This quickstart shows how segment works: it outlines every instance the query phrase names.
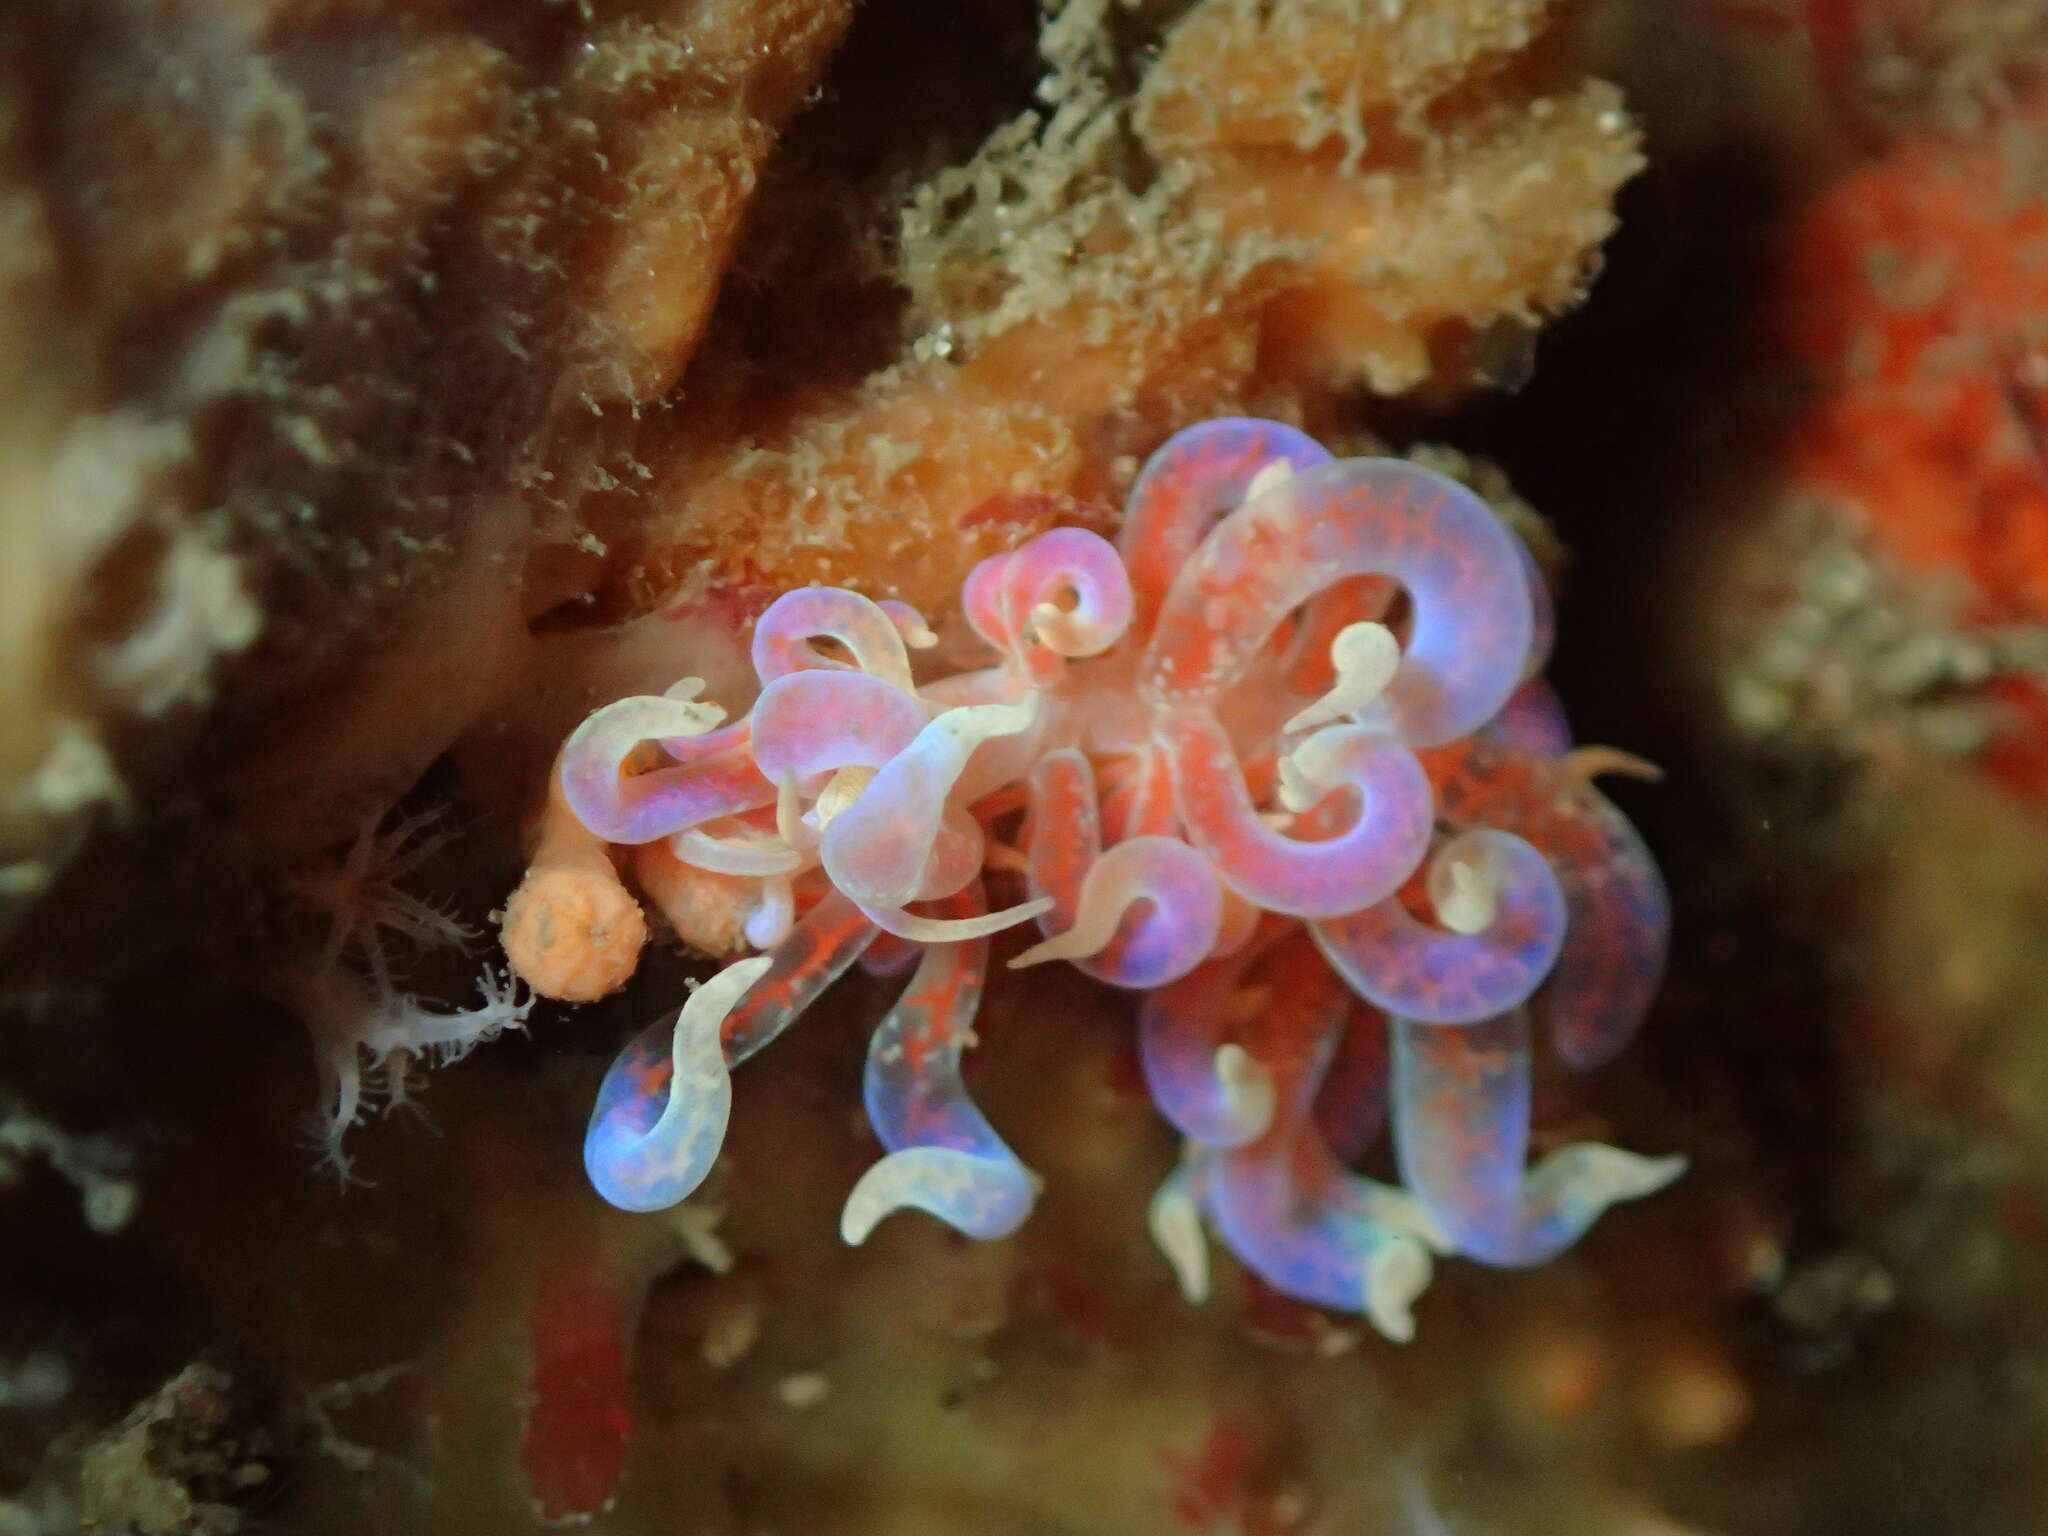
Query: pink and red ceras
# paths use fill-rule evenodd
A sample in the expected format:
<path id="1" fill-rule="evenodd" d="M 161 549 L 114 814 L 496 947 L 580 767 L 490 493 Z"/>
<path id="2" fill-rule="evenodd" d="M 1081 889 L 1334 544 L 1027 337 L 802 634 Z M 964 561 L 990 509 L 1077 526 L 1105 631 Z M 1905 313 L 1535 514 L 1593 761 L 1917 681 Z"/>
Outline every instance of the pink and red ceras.
<path id="1" fill-rule="evenodd" d="M 1219 419 L 1177 434 L 1143 469 L 1116 544 L 1064 527 L 976 566 L 962 590 L 966 618 L 998 655 L 988 667 L 919 684 L 909 651 L 932 641 L 914 610 L 831 587 L 789 591 L 760 618 L 751 650 L 762 688 L 747 717 L 725 726 L 694 683 L 601 708 L 568 741 L 560 765 L 566 802 L 593 832 L 616 844 L 666 840 L 682 865 L 743 882 L 748 938 L 767 953 L 729 966 L 623 1051 L 601 1088 L 585 1147 L 589 1176 L 606 1199 L 629 1210 L 662 1209 L 695 1189 L 723 1144 L 732 1067 L 768 1043 L 856 958 L 921 959 L 869 1049 L 864 1097 L 886 1154 L 852 1189 L 841 1226 L 853 1243 L 896 1208 L 917 1207 L 977 1238 L 1007 1235 L 1029 1214 L 1038 1184 L 966 1094 L 959 1070 L 996 930 L 1035 919 L 1046 940 L 1012 964 L 1062 957 L 1109 984 L 1142 991 L 1140 1055 L 1155 1103 L 1187 1140 L 1182 1163 L 1153 1202 L 1152 1227 L 1192 1293 L 1205 1285 L 1204 1220 L 1247 1267 L 1290 1296 L 1359 1312 L 1403 1339 L 1435 1253 L 1500 1265 L 1537 1265 L 1572 1244 L 1608 1205 L 1662 1187 L 1683 1165 L 1582 1142 L 1528 1166 L 1532 998 L 1555 1052 L 1577 1070 L 1606 1061 L 1635 1030 L 1663 967 L 1669 908 L 1655 865 L 1631 826 L 1589 783 L 1554 695 L 1539 678 L 1551 632 L 1548 594 L 1523 544 L 1481 500 L 1455 482 L 1399 459 L 1339 459 L 1277 422 Z M 1352 1171 L 1391 1108 L 1402 1189 Z M 983 876 L 1021 873 L 1030 900 L 990 914 Z"/>

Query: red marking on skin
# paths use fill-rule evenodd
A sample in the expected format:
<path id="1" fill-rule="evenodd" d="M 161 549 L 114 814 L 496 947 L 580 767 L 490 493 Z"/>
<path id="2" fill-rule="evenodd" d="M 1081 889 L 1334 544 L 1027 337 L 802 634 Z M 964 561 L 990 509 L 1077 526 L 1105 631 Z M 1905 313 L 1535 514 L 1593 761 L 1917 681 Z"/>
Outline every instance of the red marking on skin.
<path id="1" fill-rule="evenodd" d="M 593 1248 L 544 1254 L 532 1320 L 533 1371 L 528 1416 L 519 1459 L 531 1501 L 541 1519 L 552 1524 L 583 1521 L 610 1506 L 623 1476 L 631 1427 L 631 1398 L 625 1344 L 626 1316 L 617 1285 Z"/>
<path id="2" fill-rule="evenodd" d="M 673 1061 L 671 1057 L 664 1056 L 641 1063 L 635 1063 L 632 1069 L 633 1080 L 638 1094 L 651 1099 L 665 1094 L 673 1074 Z"/>
<path id="3" fill-rule="evenodd" d="M 1170 762 L 1163 753 L 1148 752 L 1139 759 L 1140 774 L 1134 778 L 1132 786 L 1133 800 L 1125 836 L 1156 835 L 1173 836 L 1177 814 L 1173 806 Z"/>
<path id="4" fill-rule="evenodd" d="M 721 1024 L 721 1038 L 730 1059 L 738 1043 L 750 1036 L 767 1016 L 786 1012 L 793 998 L 812 985 L 815 977 L 830 969 L 834 957 L 873 929 L 855 906 L 847 901 L 834 921 L 820 921 L 797 927 L 775 951 L 776 966 L 752 987 Z"/>
<path id="5" fill-rule="evenodd" d="M 906 1031 L 902 1037 L 904 1056 L 904 1070 L 913 1081 L 921 1079 L 925 1073 L 928 1056 L 936 1045 L 940 1044 L 939 1033 L 934 1027 L 928 1015 L 921 1027 L 914 1027 Z"/>
<path id="6" fill-rule="evenodd" d="M 1440 1031 L 1444 1048 L 1438 1054 L 1437 1065 L 1456 1077 L 1456 1091 L 1448 1096 L 1444 1109 L 1454 1112 L 1461 1106 L 1477 1101 L 1487 1083 L 1503 1075 L 1508 1061 L 1508 1053 L 1502 1050 L 1474 1045 L 1464 1031 L 1451 1028 Z"/>

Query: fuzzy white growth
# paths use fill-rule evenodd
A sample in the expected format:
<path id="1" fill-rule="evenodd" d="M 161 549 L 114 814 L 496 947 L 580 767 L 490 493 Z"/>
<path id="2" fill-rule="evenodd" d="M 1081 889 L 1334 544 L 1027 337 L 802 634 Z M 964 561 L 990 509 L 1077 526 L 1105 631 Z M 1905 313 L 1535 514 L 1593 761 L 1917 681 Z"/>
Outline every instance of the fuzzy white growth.
<path id="1" fill-rule="evenodd" d="M 319 948 L 294 949 L 273 969 L 264 990 L 301 1020 L 311 1035 L 320 1085 L 319 1139 L 330 1164 L 347 1175 L 341 1140 L 369 1103 L 387 1111 L 407 1102 L 408 1079 L 419 1062 L 447 1063 L 508 1028 L 521 1028 L 535 1000 L 511 975 L 486 969 L 478 984 L 481 1001 L 472 1008 L 444 1011 L 426 1006 L 396 980 L 388 935 L 395 935 L 416 953 L 465 947 L 475 932 L 447 911 L 401 889 L 398 883 L 438 853 L 456 833 L 440 806 L 383 825 L 382 814 L 369 818 L 339 862 L 302 871 L 292 882 L 292 895 L 328 923 Z"/>
<path id="2" fill-rule="evenodd" d="M 1329 653 L 1337 677 L 1330 691 L 1289 719 L 1282 730 L 1292 734 L 1355 715 L 1378 699 L 1392 679 L 1401 661 L 1400 647 L 1390 627 L 1377 622 L 1365 621 L 1345 626 L 1333 639 Z"/>
<path id="3" fill-rule="evenodd" d="M 372 1089 L 382 1087 L 382 1109 L 394 1108 L 407 1100 L 407 1073 L 421 1058 L 444 1066 L 507 1029 L 522 1028 L 536 1000 L 512 974 L 485 969 L 477 983 L 481 1001 L 473 1008 L 442 1011 L 426 1007 L 417 996 L 397 991 L 390 984 L 367 981 L 348 967 L 300 963 L 280 968 L 267 990 L 300 1017 L 312 1036 L 323 1101 L 318 1130 L 328 1160 L 345 1178 L 350 1164 L 341 1147 L 346 1131 L 360 1120 Z M 365 1071 L 382 1077 L 365 1084 Z"/>
<path id="4" fill-rule="evenodd" d="M 445 807 L 436 806 L 403 818 L 382 831 L 383 811 L 368 816 L 339 864 L 303 870 L 290 884 L 293 896 L 328 920 L 328 931 L 321 950 L 321 966 L 332 965 L 352 949 L 381 991 L 391 991 L 391 970 L 383 934 L 394 933 L 420 951 L 464 947 L 476 932 L 448 912 L 400 888 L 398 882 L 436 855 L 459 830 L 445 820 Z"/>
<path id="5" fill-rule="evenodd" d="M 130 1175 L 134 1159 L 130 1149 L 105 1136 L 71 1134 L 11 1099 L 0 1098 L 0 1186 L 11 1185 L 20 1177 L 25 1161 L 39 1159 L 74 1185 L 79 1192 L 86 1225 L 96 1233 L 109 1234 L 125 1228 L 140 1198 L 137 1183 Z M 7 1401 L 4 1380 L 0 1380 L 0 1407 L 17 1406 Z"/>
<path id="6" fill-rule="evenodd" d="M 404 995 L 380 1015 L 377 1026 L 362 1041 L 375 1060 L 397 1053 L 431 1054 L 438 1064 L 450 1063 L 507 1028 L 521 1028 L 536 999 L 514 975 L 485 968 L 477 984 L 480 1001 L 475 1007 L 444 1012 L 424 1007 L 416 997 Z"/>
<path id="7" fill-rule="evenodd" d="M 217 657 L 241 651 L 255 639 L 262 626 L 262 611 L 251 597 L 241 563 L 194 528 L 172 538 L 154 573 L 155 591 L 148 610 L 120 641 L 98 648 L 92 659 L 100 681 L 128 707 L 145 716 L 161 714 L 178 703 L 205 697 L 212 664 Z"/>

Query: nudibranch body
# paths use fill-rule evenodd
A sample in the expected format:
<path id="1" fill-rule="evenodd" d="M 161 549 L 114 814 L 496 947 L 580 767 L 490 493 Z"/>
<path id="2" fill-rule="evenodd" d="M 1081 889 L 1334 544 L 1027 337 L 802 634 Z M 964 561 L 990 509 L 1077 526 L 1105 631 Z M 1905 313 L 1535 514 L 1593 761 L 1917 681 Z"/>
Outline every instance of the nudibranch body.
<path id="1" fill-rule="evenodd" d="M 614 1205 L 645 1211 L 683 1200 L 706 1175 L 725 1133 L 731 1068 L 768 1043 L 862 954 L 916 971 L 870 1045 L 864 1097 L 885 1153 L 849 1194 L 841 1230 L 855 1244 L 893 1210 L 916 1207 L 977 1238 L 1006 1236 L 1029 1215 L 1039 1184 L 969 1097 L 959 1072 L 997 931 L 1032 922 L 1041 937 L 1012 966 L 1063 958 L 1110 985 L 1142 991 L 1139 1050 L 1152 1095 L 1188 1150 L 1151 1209 L 1152 1227 L 1191 1293 L 1206 1284 L 1205 1225 L 1266 1282 L 1306 1301 L 1365 1313 L 1389 1337 L 1406 1338 L 1435 1255 L 1531 1266 L 1566 1248 L 1611 1204 L 1661 1188 L 1683 1164 L 1580 1143 L 1528 1164 L 1534 1017 L 1565 1064 L 1583 1070 L 1609 1058 L 1637 1027 L 1662 968 L 1669 914 L 1656 868 L 1628 822 L 1597 791 L 1542 674 L 1552 626 L 1546 588 L 1521 540 L 1458 483 L 1399 459 L 1338 459 L 1280 423 L 1221 419 L 1181 432 L 1141 473 L 1117 541 L 1062 527 L 976 566 L 962 589 L 965 616 L 996 658 L 981 670 L 920 682 L 911 655 L 933 641 L 916 612 L 833 587 L 787 592 L 759 618 L 751 654 L 762 688 L 747 717 L 729 724 L 694 682 L 598 709 L 564 745 L 555 789 L 588 833 L 610 844 L 661 845 L 677 879 L 742 900 L 745 939 L 766 953 L 728 967 L 622 1054 L 602 1085 L 585 1148 L 589 1176 Z M 1369 1180 L 1351 1165 L 1388 1118 L 1404 1189 Z"/>

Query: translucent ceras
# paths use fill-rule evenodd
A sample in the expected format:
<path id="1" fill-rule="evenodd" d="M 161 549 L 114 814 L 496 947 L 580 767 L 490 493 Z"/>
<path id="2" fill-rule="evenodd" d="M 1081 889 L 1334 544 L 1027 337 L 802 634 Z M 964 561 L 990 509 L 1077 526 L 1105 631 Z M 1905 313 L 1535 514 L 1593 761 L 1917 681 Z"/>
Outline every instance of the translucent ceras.
<path id="1" fill-rule="evenodd" d="M 1139 1051 L 1151 1093 L 1187 1149 L 1151 1208 L 1152 1227 L 1191 1295 L 1206 1288 L 1205 1227 L 1272 1287 L 1318 1304 L 1358 1311 L 1401 1340 L 1436 1255 L 1531 1266 L 1567 1248 L 1609 1205 L 1659 1189 L 1683 1166 L 1594 1144 L 1564 1146 L 1528 1167 L 1534 1020 L 1568 1067 L 1599 1065 L 1637 1028 L 1663 966 L 1669 912 L 1656 868 L 1631 827 L 1597 791 L 1541 674 L 1552 624 L 1542 579 L 1516 535 L 1461 485 L 1399 459 L 1338 459 L 1281 423 L 1220 419 L 1171 438 L 1140 474 L 1117 542 L 1060 527 L 974 568 L 962 589 L 964 616 L 994 654 L 984 669 L 920 682 L 910 654 L 933 640 L 916 612 L 832 587 L 787 592 L 758 621 L 751 654 L 762 687 L 747 716 L 729 724 L 692 681 L 600 709 L 564 745 L 556 788 L 583 828 L 609 844 L 659 845 L 668 875 L 726 894 L 759 957 L 732 964 L 623 1052 L 602 1085 L 585 1149 L 591 1180 L 614 1205 L 645 1211 L 683 1200 L 704 1178 L 724 1139 L 732 1068 L 768 1043 L 864 951 L 915 972 L 868 1052 L 865 1103 L 885 1153 L 850 1192 L 841 1231 L 857 1244 L 890 1212 L 913 1206 L 977 1238 L 1003 1237 L 1028 1217 L 1039 1184 L 969 1097 L 960 1072 L 996 931 L 1030 922 L 1040 935 L 1011 965 L 1063 959 L 1112 986 L 1141 991 Z M 1389 1118 L 1403 1188 L 1371 1181 L 1351 1166 Z"/>

